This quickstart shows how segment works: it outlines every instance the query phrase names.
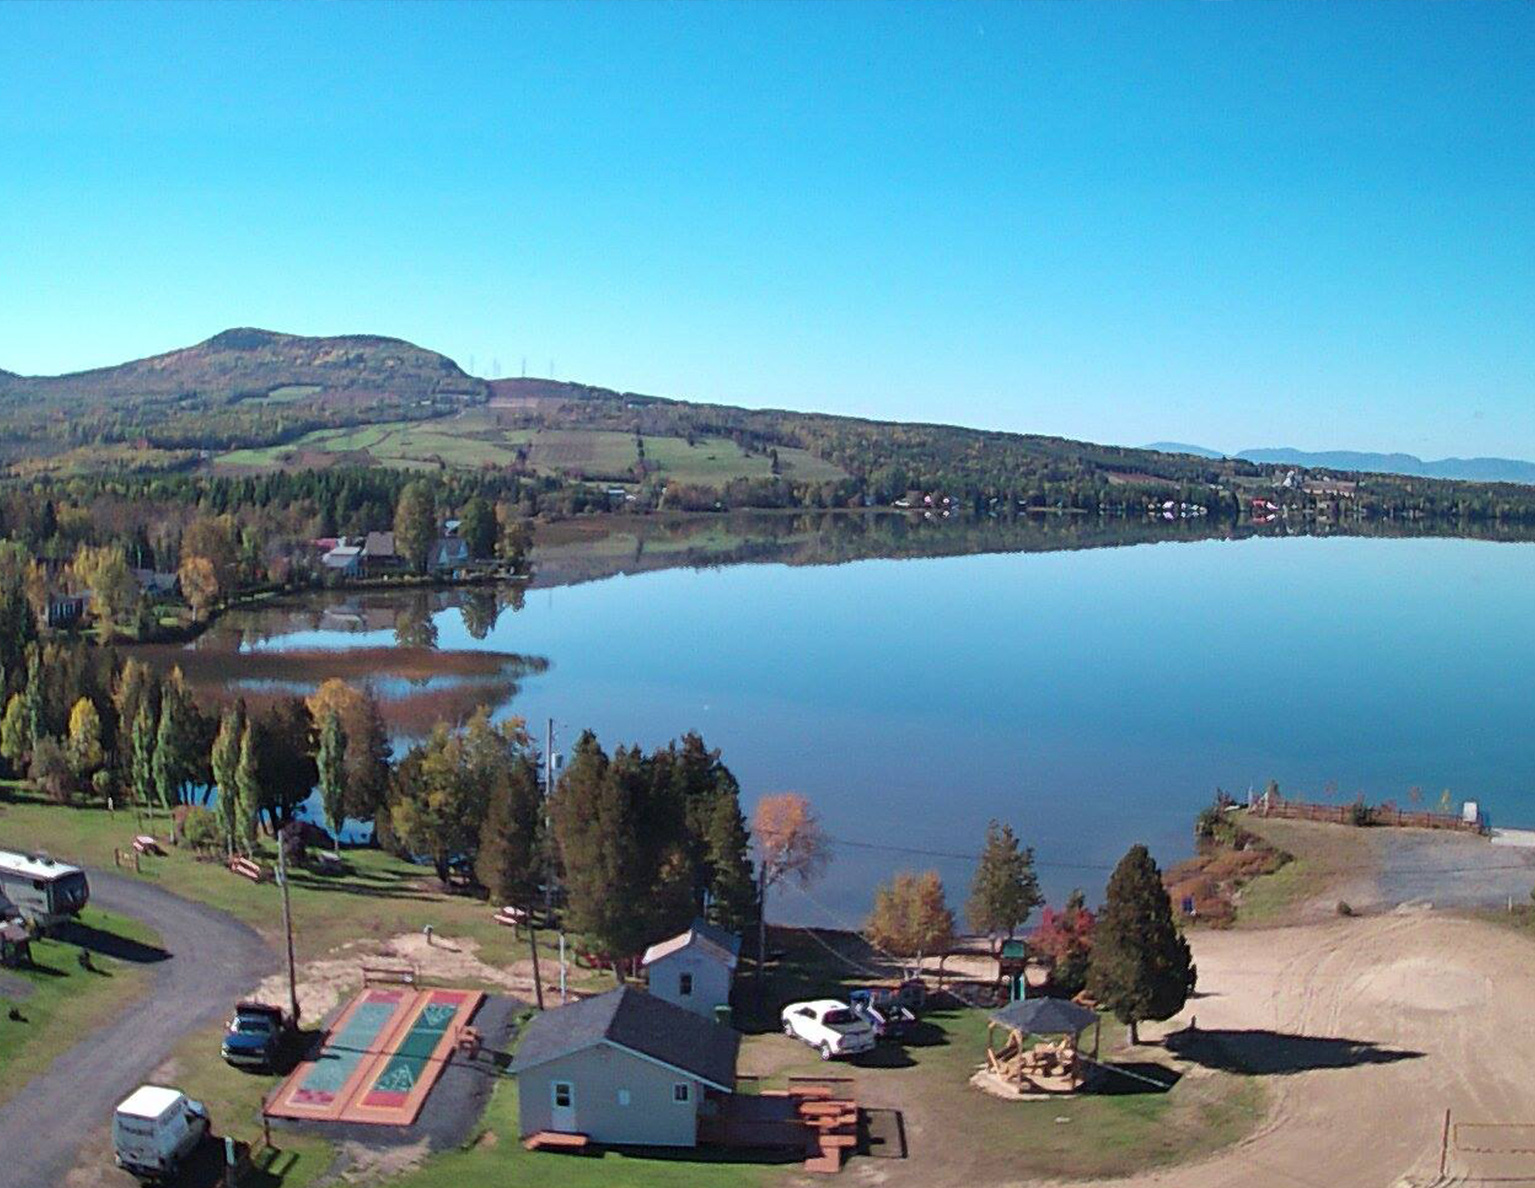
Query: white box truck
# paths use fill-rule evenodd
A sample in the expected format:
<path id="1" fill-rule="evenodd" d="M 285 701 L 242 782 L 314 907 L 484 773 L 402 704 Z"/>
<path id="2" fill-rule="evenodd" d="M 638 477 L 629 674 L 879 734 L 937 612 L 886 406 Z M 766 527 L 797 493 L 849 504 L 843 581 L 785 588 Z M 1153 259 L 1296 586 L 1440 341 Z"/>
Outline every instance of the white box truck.
<path id="1" fill-rule="evenodd" d="M 173 1178 L 185 1158 L 195 1151 L 209 1131 L 209 1118 L 205 1107 L 174 1088 L 142 1085 L 117 1107 L 113 1121 L 114 1154 L 117 1165 L 143 1180 L 155 1181 Z"/>

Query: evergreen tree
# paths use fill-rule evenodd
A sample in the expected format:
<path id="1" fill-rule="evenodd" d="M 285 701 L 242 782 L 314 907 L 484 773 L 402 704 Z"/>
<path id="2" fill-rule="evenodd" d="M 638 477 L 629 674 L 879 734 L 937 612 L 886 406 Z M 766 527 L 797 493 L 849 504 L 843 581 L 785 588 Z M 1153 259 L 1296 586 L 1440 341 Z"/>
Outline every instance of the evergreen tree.
<path id="1" fill-rule="evenodd" d="M 217 788 L 217 817 L 226 850 L 232 854 L 235 846 L 239 820 L 240 796 L 237 779 L 242 739 L 245 732 L 245 715 L 243 702 L 237 702 L 221 715 L 220 726 L 211 751 L 211 763 L 213 780 Z"/>
<path id="2" fill-rule="evenodd" d="M 344 803 L 346 788 L 345 758 L 346 736 L 338 713 L 331 709 L 324 714 L 321 725 L 316 762 L 321 801 L 327 824 L 332 834 L 335 857 L 339 858 L 340 834 L 344 820 Z"/>
<path id="3" fill-rule="evenodd" d="M 1130 1028 L 1130 1042 L 1139 1043 L 1137 1024 L 1145 1020 L 1166 1020 L 1182 1009 L 1196 982 L 1196 971 L 1187 942 L 1174 925 L 1171 903 L 1157 867 L 1145 846 L 1137 844 L 1122 859 L 1109 879 L 1105 906 L 1095 925 L 1088 981 L 1089 992 Z"/>
<path id="4" fill-rule="evenodd" d="M 1016 932 L 1043 901 L 1036 876 L 1032 849 L 1020 847 L 1012 828 L 993 820 L 988 825 L 982 853 L 974 878 L 966 912 L 971 928 L 989 937 L 994 954 L 999 952 L 1004 939 L 1012 939 Z"/>
<path id="5" fill-rule="evenodd" d="M 601 951 L 620 957 L 634 953 L 646 940 L 644 915 L 638 908 L 645 884 L 638 871 L 639 830 L 627 792 L 613 773 L 611 762 L 590 730 L 579 737 L 550 806 L 553 829 L 563 866 L 569 928 L 589 938 Z"/>
<path id="6" fill-rule="evenodd" d="M 716 799 L 706 832 L 706 853 L 711 876 L 708 892 L 707 919 L 737 934 L 742 934 L 755 922 L 759 908 L 755 876 L 750 856 L 750 835 L 737 798 L 733 796 L 721 796 Z"/>
<path id="7" fill-rule="evenodd" d="M 536 765 L 531 754 L 525 751 L 516 755 L 491 784 L 485 818 L 480 831 L 475 865 L 476 875 L 495 902 L 527 906 L 533 902 L 546 875 L 543 830 L 543 798 Z"/>

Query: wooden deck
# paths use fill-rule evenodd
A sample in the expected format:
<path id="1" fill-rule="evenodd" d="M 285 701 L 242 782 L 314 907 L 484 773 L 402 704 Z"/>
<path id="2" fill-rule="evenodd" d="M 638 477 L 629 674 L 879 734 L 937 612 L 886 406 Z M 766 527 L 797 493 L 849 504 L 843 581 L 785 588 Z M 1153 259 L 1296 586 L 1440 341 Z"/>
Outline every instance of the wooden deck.
<path id="1" fill-rule="evenodd" d="M 858 1147 L 861 1115 L 849 1081 L 792 1082 L 787 1090 L 767 1091 L 757 1095 L 734 1094 L 718 1099 L 716 1114 L 699 1118 L 699 1142 L 738 1148 L 779 1148 L 804 1152 L 804 1171 L 829 1174 L 840 1171 L 847 1154 Z"/>

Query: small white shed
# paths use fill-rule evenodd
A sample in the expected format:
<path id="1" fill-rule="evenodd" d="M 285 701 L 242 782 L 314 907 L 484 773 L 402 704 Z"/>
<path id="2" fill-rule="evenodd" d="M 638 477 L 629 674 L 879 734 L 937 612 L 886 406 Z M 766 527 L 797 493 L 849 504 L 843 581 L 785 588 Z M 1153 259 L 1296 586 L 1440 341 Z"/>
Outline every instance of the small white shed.
<path id="1" fill-rule="evenodd" d="M 741 942 L 739 937 L 700 918 L 684 933 L 650 946 L 641 959 L 647 975 L 650 992 L 657 997 L 707 1018 L 714 1018 L 718 1007 L 728 1005 Z"/>

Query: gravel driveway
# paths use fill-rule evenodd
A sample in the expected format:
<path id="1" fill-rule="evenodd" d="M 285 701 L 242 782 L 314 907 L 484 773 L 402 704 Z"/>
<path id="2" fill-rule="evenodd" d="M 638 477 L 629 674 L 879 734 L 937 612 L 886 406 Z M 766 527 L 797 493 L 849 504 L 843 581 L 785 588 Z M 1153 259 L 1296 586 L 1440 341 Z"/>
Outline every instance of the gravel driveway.
<path id="1" fill-rule="evenodd" d="M 236 999 L 278 966 L 276 956 L 254 930 L 221 912 L 188 901 L 150 884 L 104 872 L 90 871 L 93 904 L 139 920 L 156 929 L 170 957 L 146 948 L 156 974 L 150 991 L 113 1020 L 59 1056 L 50 1067 L 0 1109 L 0 1188 L 39 1188 L 61 1182 L 74 1163 L 81 1143 L 109 1122 L 114 1106 L 167 1058 L 183 1036 L 222 1018 Z"/>

